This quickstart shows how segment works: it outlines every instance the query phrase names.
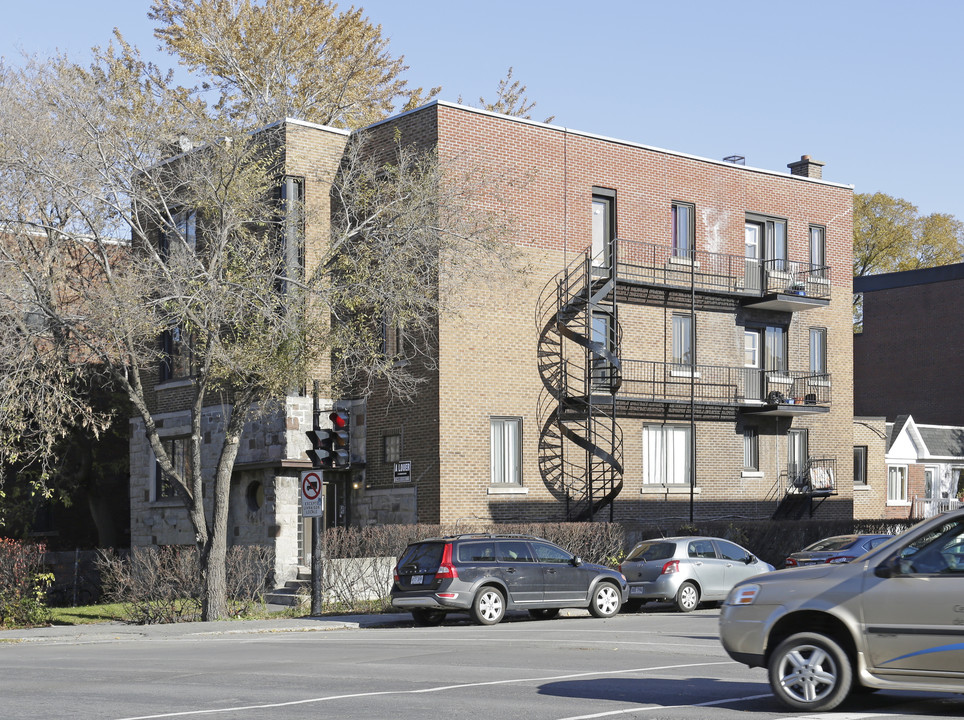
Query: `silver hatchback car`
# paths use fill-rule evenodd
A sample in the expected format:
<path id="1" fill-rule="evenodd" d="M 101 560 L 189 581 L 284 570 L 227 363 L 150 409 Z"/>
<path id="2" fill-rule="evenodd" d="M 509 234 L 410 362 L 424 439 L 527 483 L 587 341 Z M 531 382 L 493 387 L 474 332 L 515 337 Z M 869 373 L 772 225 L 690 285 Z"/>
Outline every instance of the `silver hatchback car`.
<path id="1" fill-rule="evenodd" d="M 703 601 L 722 601 L 737 582 L 775 569 L 737 544 L 720 538 L 688 536 L 646 540 L 637 544 L 630 552 L 619 568 L 629 583 L 629 598 L 625 607 L 629 610 L 637 610 L 646 600 L 672 601 L 681 612 L 693 611 Z"/>
<path id="2" fill-rule="evenodd" d="M 850 562 L 788 569 L 748 580 L 733 588 L 720 614 L 720 636 L 725 650 L 733 659 L 753 667 L 766 666 L 773 694 L 793 710 L 827 710 L 836 707 L 853 688 L 952 692 L 964 693 L 964 509 L 929 519 Z"/>

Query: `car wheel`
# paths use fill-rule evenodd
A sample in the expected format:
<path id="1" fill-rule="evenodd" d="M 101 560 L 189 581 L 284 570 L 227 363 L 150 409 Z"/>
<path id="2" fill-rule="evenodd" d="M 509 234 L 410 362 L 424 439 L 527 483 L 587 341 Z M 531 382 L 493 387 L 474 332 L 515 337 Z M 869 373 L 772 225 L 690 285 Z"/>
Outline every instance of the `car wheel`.
<path id="1" fill-rule="evenodd" d="M 440 610 L 428 609 L 414 609 L 411 611 L 415 624 L 421 626 L 437 626 L 443 622 L 446 613 Z"/>
<path id="2" fill-rule="evenodd" d="M 558 616 L 560 609 L 558 608 L 546 608 L 542 609 L 530 609 L 528 612 L 533 619 L 544 620 L 552 619 Z"/>
<path id="3" fill-rule="evenodd" d="M 695 610 L 699 604 L 700 596 L 700 592 L 696 585 L 687 581 L 680 586 L 675 597 L 675 606 L 681 612 L 689 612 Z"/>
<path id="4" fill-rule="evenodd" d="M 493 625 L 498 623 L 503 619 L 505 612 L 505 601 L 501 592 L 496 587 L 482 587 L 476 595 L 472 605 L 471 613 L 472 617 L 477 623 L 485 625 Z"/>
<path id="5" fill-rule="evenodd" d="M 589 606 L 589 610 L 592 615 L 597 618 L 606 618 L 611 617 L 618 613 L 622 604 L 621 597 L 616 587 L 611 582 L 601 582 L 597 587 L 593 593 L 592 600 Z"/>
<path id="6" fill-rule="evenodd" d="M 798 633 L 784 640 L 771 655 L 768 666 L 769 681 L 774 694 L 786 705 L 795 710 L 818 711 L 830 710 L 840 704 L 849 692 L 852 684 L 852 669 L 850 661 L 845 652 L 835 640 L 817 633 Z"/>

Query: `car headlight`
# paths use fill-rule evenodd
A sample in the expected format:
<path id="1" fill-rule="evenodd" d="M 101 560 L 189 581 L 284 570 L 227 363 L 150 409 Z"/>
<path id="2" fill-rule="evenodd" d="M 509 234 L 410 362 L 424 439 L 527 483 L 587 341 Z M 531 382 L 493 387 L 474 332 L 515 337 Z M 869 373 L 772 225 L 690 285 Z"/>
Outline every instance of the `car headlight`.
<path id="1" fill-rule="evenodd" d="M 755 600 L 760 590 L 760 586 L 756 584 L 740 585 L 732 589 L 727 597 L 726 604 L 735 606 L 752 604 Z"/>

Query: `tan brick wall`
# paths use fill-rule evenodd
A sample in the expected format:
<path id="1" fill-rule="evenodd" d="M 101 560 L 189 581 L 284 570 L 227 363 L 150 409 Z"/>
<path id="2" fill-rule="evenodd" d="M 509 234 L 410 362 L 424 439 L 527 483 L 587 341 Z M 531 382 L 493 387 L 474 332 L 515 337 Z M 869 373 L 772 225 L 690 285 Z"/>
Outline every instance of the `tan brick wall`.
<path id="1" fill-rule="evenodd" d="M 885 418 L 881 417 L 860 416 L 854 418 L 854 446 L 867 446 L 867 485 L 854 485 L 854 519 L 877 519 L 894 516 L 887 513 L 886 507 L 887 489 L 887 468 L 885 458 L 887 443 L 887 431 Z"/>
<path id="2" fill-rule="evenodd" d="M 404 137 L 421 134 L 437 118 L 439 154 L 451 162 L 487 169 L 495 194 L 515 198 L 512 239 L 532 268 L 527 281 L 500 288 L 462 287 L 458 291 L 471 302 L 463 318 L 442 320 L 438 386 L 438 478 L 426 476 L 419 487 L 420 517 L 437 517 L 445 523 L 465 518 L 549 520 L 562 518 L 565 507 L 543 486 L 537 463 L 540 428 L 536 412 L 541 386 L 536 367 L 537 323 L 533 312 L 543 285 L 589 244 L 592 187 L 615 189 L 618 237 L 633 241 L 667 244 L 670 236 L 670 205 L 675 199 L 696 204 L 697 249 L 743 256 L 745 212 L 754 212 L 787 219 L 790 260 L 809 260 L 809 224 L 827 227 L 827 259 L 832 268 L 833 296 L 830 306 L 789 315 L 742 309 L 697 311 L 698 363 L 742 366 L 743 325 L 748 319 L 789 321 L 789 361 L 791 370 L 808 370 L 810 327 L 827 328 L 833 391 L 831 413 L 807 418 L 758 418 L 735 416 L 697 423 L 697 518 L 727 515 L 769 516 L 781 497 L 780 474 L 786 467 L 788 427 L 807 427 L 811 457 L 836 458 L 839 495 L 821 507 L 820 517 L 849 517 L 852 512 L 852 339 L 850 314 L 852 191 L 847 188 L 720 164 L 438 104 L 380 127 L 386 136 L 398 126 Z M 689 516 L 689 493 L 657 496 L 642 493 L 642 419 L 621 419 L 625 486 L 614 507 L 618 520 Z M 489 495 L 489 419 L 495 415 L 522 418 L 524 495 Z M 668 356 L 671 308 L 665 304 L 620 307 L 624 357 L 660 360 Z M 760 427 L 761 473 L 743 473 L 743 423 Z M 436 513 L 423 510 L 437 486 L 440 505 Z M 387 424 L 402 423 L 408 436 L 407 423 L 393 415 Z"/>

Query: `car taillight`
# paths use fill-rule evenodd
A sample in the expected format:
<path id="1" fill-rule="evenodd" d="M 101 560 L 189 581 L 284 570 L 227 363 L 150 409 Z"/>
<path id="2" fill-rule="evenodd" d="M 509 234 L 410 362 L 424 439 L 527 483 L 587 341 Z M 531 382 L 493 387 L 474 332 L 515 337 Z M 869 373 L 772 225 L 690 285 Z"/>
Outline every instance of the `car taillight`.
<path id="1" fill-rule="evenodd" d="M 399 574 L 398 565 L 396 565 L 393 570 L 393 574 L 394 582 L 399 585 L 400 579 Z"/>
<path id="2" fill-rule="evenodd" d="M 840 564 L 847 563 L 853 560 L 857 556 L 836 556 L 828 559 L 826 561 L 827 564 Z"/>
<path id="3" fill-rule="evenodd" d="M 671 560 L 662 566 L 661 574 L 669 574 L 674 573 L 679 571 L 679 560 Z"/>
<path id="4" fill-rule="evenodd" d="M 435 576 L 436 579 L 458 579 L 458 572 L 452 562 L 452 544 L 444 544 L 443 555 L 438 569 Z"/>
<path id="5" fill-rule="evenodd" d="M 788 557 L 785 561 L 785 567 L 796 567 L 798 564 L 796 560 Z"/>

